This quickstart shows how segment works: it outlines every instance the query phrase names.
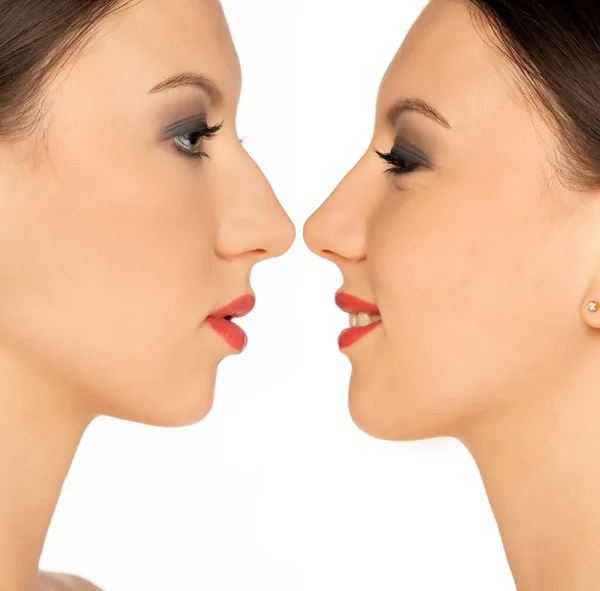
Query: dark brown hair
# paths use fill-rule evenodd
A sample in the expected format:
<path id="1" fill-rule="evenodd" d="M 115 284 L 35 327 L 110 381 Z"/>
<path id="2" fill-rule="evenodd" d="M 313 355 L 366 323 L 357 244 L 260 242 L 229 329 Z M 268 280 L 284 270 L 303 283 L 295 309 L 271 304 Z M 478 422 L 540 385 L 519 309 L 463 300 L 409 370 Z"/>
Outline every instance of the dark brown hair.
<path id="1" fill-rule="evenodd" d="M 16 140 L 29 136 L 37 129 L 44 114 L 44 91 L 53 77 L 67 61 L 88 44 L 97 25 L 107 16 L 128 4 L 128 0 L 0 0 L 0 138 Z"/>
<path id="2" fill-rule="evenodd" d="M 596 0 L 468 0 L 475 9 L 471 14 L 484 18 L 478 22 L 491 27 L 496 46 L 515 68 L 521 90 L 533 99 L 538 111 L 550 126 L 558 141 L 560 161 L 555 163 L 556 176 L 566 187 L 584 191 L 600 188 L 600 2 Z"/>

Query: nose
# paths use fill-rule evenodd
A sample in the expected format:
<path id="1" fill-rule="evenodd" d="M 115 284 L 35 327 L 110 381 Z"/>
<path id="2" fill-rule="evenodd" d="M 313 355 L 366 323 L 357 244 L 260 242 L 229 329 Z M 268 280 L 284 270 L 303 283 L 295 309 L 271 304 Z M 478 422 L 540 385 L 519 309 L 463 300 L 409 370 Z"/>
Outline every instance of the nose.
<path id="1" fill-rule="evenodd" d="M 219 220 L 215 249 L 218 255 L 228 259 L 243 256 L 251 258 L 253 263 L 282 255 L 293 245 L 296 233 L 294 225 L 276 197 L 270 184 L 258 166 L 241 146 L 242 153 L 236 164 L 222 171 L 220 178 L 225 180 L 219 188 L 219 198 L 216 202 Z"/>
<path id="2" fill-rule="evenodd" d="M 366 258 L 367 226 L 372 204 L 369 188 L 361 178 L 368 177 L 362 173 L 363 166 L 360 161 L 344 178 L 323 204 L 312 214 L 304 224 L 303 233 L 304 240 L 309 249 L 319 256 L 337 263 L 348 261 L 358 262 Z"/>

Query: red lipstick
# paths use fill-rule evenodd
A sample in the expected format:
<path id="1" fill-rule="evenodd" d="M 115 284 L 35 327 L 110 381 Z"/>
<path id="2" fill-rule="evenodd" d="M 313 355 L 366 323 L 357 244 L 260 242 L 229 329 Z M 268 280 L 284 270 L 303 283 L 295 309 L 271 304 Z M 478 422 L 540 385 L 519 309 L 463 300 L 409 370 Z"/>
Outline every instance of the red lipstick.
<path id="1" fill-rule="evenodd" d="M 255 305 L 255 297 L 250 294 L 246 294 L 233 301 L 226 306 L 212 313 L 207 319 L 210 326 L 225 339 L 227 343 L 239 352 L 243 351 L 247 343 L 247 336 L 243 329 L 231 321 L 232 318 L 237 318 L 245 316 L 252 311 Z"/>
<path id="2" fill-rule="evenodd" d="M 338 307 L 349 314 L 354 314 L 365 313 L 371 315 L 380 315 L 380 311 L 376 305 L 339 291 L 335 296 L 335 301 Z M 350 346 L 377 327 L 383 322 L 379 319 L 366 326 L 361 326 L 351 327 L 342 331 L 338 338 L 338 346 L 342 349 Z"/>
<path id="3" fill-rule="evenodd" d="M 335 304 L 344 311 L 350 314 L 356 314 L 363 312 L 373 315 L 379 315 L 380 313 L 378 307 L 374 304 L 365 301 L 343 292 L 338 292 L 335 296 Z"/>

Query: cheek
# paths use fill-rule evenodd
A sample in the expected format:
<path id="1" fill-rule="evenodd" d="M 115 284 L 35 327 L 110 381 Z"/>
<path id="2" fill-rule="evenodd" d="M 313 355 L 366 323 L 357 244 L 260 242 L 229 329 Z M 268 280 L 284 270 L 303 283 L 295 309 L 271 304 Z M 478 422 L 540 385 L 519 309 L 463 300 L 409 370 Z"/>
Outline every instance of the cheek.
<path id="1" fill-rule="evenodd" d="M 549 217 L 540 205 L 527 209 L 533 196 L 513 193 L 509 195 L 466 189 L 408 196 L 404 202 L 386 202 L 373 225 L 368 256 L 372 286 L 384 320 L 378 354 L 372 363 L 380 363 L 388 385 L 386 404 L 391 415 L 421 417 L 431 429 L 487 407 L 494 400 L 501 400 L 525 385 L 525 377 L 547 353 L 553 338 L 566 328 L 556 324 L 552 304 L 547 297 L 548 289 L 561 290 L 561 276 L 556 264 L 557 243 L 549 242 Z"/>
<path id="2" fill-rule="evenodd" d="M 197 189 L 191 192 L 191 184 L 159 176 L 149 166 L 137 170 L 135 162 L 125 161 L 128 165 L 91 184 L 84 183 L 84 174 L 72 171 L 63 178 L 70 178 L 69 186 L 45 183 L 23 201 L 14 212 L 10 249 L 12 259 L 5 268 L 11 271 L 4 276 L 7 300 L 2 313 L 3 329 L 32 353 L 96 395 L 113 413 L 131 415 L 133 408 L 152 407 L 153 397 L 176 406 L 177 400 L 172 395 L 183 381 L 193 386 L 191 378 L 202 366 L 198 332 L 201 321 L 215 305 L 212 282 L 214 223 L 208 197 Z"/>

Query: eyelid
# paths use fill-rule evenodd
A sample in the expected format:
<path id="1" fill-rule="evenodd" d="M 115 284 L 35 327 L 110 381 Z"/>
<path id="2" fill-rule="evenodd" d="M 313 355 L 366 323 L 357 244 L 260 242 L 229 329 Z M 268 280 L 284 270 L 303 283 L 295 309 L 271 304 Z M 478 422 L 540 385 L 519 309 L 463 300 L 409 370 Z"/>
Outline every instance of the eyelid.
<path id="1" fill-rule="evenodd" d="M 164 132 L 167 137 L 172 137 L 202 130 L 209 127 L 207 121 L 207 117 L 204 113 L 203 115 L 197 115 L 171 125 L 166 128 Z"/>
<path id="2" fill-rule="evenodd" d="M 399 143 L 397 138 L 389 152 L 403 159 L 411 158 L 423 166 L 429 165 L 430 159 L 424 154 L 413 146 L 403 142 Z"/>
<path id="3" fill-rule="evenodd" d="M 391 166 L 385 170 L 386 174 L 393 176 L 402 176 L 426 169 L 433 169 L 428 159 L 424 159 L 419 155 L 415 155 L 414 151 L 412 157 L 403 153 L 399 153 L 395 148 L 399 147 L 395 144 L 389 152 L 385 153 L 380 152 L 377 148 L 373 147 L 375 154 Z"/>

